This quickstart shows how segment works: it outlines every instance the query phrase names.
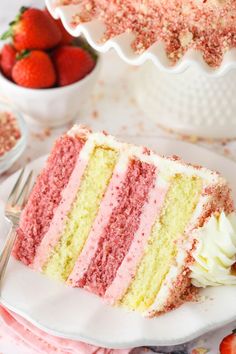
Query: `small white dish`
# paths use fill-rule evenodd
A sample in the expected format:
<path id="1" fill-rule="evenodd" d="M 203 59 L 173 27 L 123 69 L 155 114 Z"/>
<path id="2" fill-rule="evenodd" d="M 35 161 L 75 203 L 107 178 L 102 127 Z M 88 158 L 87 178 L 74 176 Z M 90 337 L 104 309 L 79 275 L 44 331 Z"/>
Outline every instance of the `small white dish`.
<path id="1" fill-rule="evenodd" d="M 41 329 L 57 336 L 83 341 L 91 344 L 113 348 L 123 348 L 147 345 L 177 345 L 193 339 L 207 332 L 218 328 L 236 319 L 236 287 L 221 287 L 202 290 L 201 295 L 205 297 L 198 303 L 186 303 L 179 308 L 162 316 L 152 319 L 146 319 L 135 313 L 130 313 L 122 309 L 113 308 L 107 305 L 99 298 L 81 289 L 73 289 L 33 271 L 19 262 L 12 258 L 7 271 L 1 294 L 0 302 L 5 306 L 28 320 Z M 187 161 L 207 166 L 220 172 L 227 178 L 232 187 L 234 200 L 236 201 L 236 183 L 235 178 L 236 164 L 230 160 L 197 146 L 178 141 L 161 138 L 140 138 L 130 137 L 126 140 L 137 144 L 146 145 L 162 154 L 168 155 L 177 154 L 181 156 Z M 14 174 L 1 185 L 0 194 L 0 213 L 0 233 L 2 242 L 7 228 L 3 221 L 3 211 L 4 203 L 18 175 Z M 29 164 L 27 168 L 32 169 L 38 174 L 47 158 L 43 157 Z"/>
<path id="2" fill-rule="evenodd" d="M 20 111 L 32 120 L 43 126 L 50 127 L 60 126 L 74 120 L 78 115 L 82 104 L 90 95 L 97 80 L 101 65 L 101 61 L 98 57 L 95 68 L 83 79 L 73 84 L 67 86 L 47 89 L 31 89 L 22 87 L 12 82 L 6 78 L 0 72 L 0 88 L 5 97 Z"/>
<path id="3" fill-rule="evenodd" d="M 56 0 L 45 0 L 46 5 L 53 17 L 61 19 L 67 31 L 72 35 L 76 37 L 84 35 L 90 46 L 99 52 L 104 53 L 113 48 L 123 60 L 129 64 L 136 65 L 140 65 L 150 59 L 160 70 L 170 73 L 181 73 L 190 67 L 194 66 L 206 74 L 211 76 L 218 77 L 224 75 L 230 70 L 236 68 L 236 48 L 229 51 L 225 54 L 222 64 L 217 68 L 210 67 L 204 60 L 202 54 L 198 51 L 190 50 L 185 54 L 183 58 L 174 65 L 172 63 L 168 58 L 162 43 L 154 44 L 150 48 L 140 55 L 135 53 L 131 46 L 131 44 L 135 37 L 133 33 L 124 33 L 105 42 L 101 42 L 102 35 L 105 31 L 105 26 L 103 22 L 99 20 L 96 20 L 75 26 L 72 25 L 74 15 L 80 13 L 81 5 L 56 6 Z"/>
<path id="4" fill-rule="evenodd" d="M 14 147 L 4 154 L 5 155 L 0 156 L 0 174 L 8 170 L 20 157 L 24 151 L 26 147 L 27 143 L 27 135 L 28 133 L 26 124 L 21 114 L 13 107 L 1 101 L 0 102 L 0 112 L 7 112 L 13 115 L 16 120 L 19 131 L 20 129 L 21 136 L 17 141 Z"/>

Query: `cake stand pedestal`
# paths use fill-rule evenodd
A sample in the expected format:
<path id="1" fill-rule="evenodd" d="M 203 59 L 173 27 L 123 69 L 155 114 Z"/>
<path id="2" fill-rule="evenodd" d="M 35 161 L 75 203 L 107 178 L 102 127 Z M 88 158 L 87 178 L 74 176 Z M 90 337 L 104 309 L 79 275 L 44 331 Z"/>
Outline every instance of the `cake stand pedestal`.
<path id="1" fill-rule="evenodd" d="M 182 134 L 191 135 L 207 138 L 219 139 L 226 138 L 236 138 L 236 70 L 232 70 L 223 76 L 218 77 L 210 76 L 201 71 L 197 67 L 191 66 L 185 71 L 179 74 L 168 73 L 161 71 L 151 62 L 147 62 L 139 68 L 134 80 L 134 89 L 137 100 L 140 106 L 149 118 L 155 121 L 158 125 L 175 131 Z"/>

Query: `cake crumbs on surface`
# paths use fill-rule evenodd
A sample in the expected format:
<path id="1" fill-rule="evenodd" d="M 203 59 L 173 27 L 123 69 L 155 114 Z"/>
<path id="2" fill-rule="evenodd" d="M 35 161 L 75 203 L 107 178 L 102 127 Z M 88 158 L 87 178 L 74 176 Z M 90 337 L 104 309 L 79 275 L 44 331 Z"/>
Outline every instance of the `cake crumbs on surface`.
<path id="1" fill-rule="evenodd" d="M 209 349 L 202 347 L 197 347 L 199 348 L 194 348 L 191 353 L 192 354 L 207 354 L 209 351 Z"/>
<path id="2" fill-rule="evenodd" d="M 163 126 L 162 124 L 158 123 L 156 123 L 157 128 L 161 129 L 168 134 L 173 135 L 178 139 L 182 141 L 184 141 L 195 144 L 198 143 L 205 143 L 210 144 L 217 143 L 222 145 L 223 146 L 224 146 L 229 143 L 232 142 L 236 141 L 236 134 L 234 138 L 219 138 L 201 137 L 196 135 L 192 135 L 184 134 L 180 133 L 169 127 Z"/>
<path id="3" fill-rule="evenodd" d="M 0 112 L 0 157 L 1 157 L 6 153 L 10 151 L 17 143 L 17 142 L 21 137 L 21 132 L 20 130 L 16 119 L 11 113 L 7 112 Z"/>
<path id="4" fill-rule="evenodd" d="M 26 162 L 29 163 L 32 161 L 32 158 L 28 156 L 26 159 Z"/>
<path id="5" fill-rule="evenodd" d="M 205 61 L 212 67 L 218 67 L 222 62 L 224 53 L 230 49 L 236 47 L 236 4 L 235 0 L 227 0 L 223 2 L 202 1 L 190 0 L 176 0 L 170 1 L 166 0 L 145 2 L 138 0 L 113 1 L 97 0 L 99 1 L 86 0 L 82 2 L 79 0 L 62 0 L 58 3 L 64 5 L 81 3 L 81 12 L 73 17 L 73 26 L 96 19 L 102 20 L 106 27 L 105 33 L 101 39 L 101 42 L 105 42 L 111 38 L 118 36 L 124 33 L 135 33 L 135 39 L 132 44 L 133 49 L 137 54 L 141 54 L 155 43 L 164 42 L 168 58 L 174 65 L 190 48 L 202 52 Z"/>
<path id="6" fill-rule="evenodd" d="M 97 120 L 99 116 L 99 112 L 97 110 L 93 110 L 92 115 L 92 119 Z"/>
<path id="7" fill-rule="evenodd" d="M 127 127 L 128 128 L 126 125 L 122 125 L 121 127 L 121 131 L 127 131 Z"/>
<path id="8" fill-rule="evenodd" d="M 229 156 L 230 155 L 230 151 L 226 146 L 223 151 L 223 152 L 225 156 Z"/>
<path id="9" fill-rule="evenodd" d="M 49 137 L 51 136 L 52 132 L 51 128 L 45 128 L 40 132 L 31 132 L 32 137 L 40 141 L 44 141 L 45 140 Z"/>

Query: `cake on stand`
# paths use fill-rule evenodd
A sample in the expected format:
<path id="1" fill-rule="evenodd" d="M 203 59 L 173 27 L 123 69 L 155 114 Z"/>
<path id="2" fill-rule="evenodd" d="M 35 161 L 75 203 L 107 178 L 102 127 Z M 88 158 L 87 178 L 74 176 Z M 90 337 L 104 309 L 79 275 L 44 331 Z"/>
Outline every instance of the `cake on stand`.
<path id="1" fill-rule="evenodd" d="M 132 44 L 135 38 L 134 34 L 129 31 L 124 32 L 105 41 L 101 40 L 106 28 L 104 22 L 100 19 L 95 19 L 76 24 L 75 18 L 82 10 L 82 2 L 76 0 L 76 4 L 60 6 L 53 0 L 46 0 L 46 4 L 49 10 L 55 18 L 61 18 L 66 29 L 74 36 L 84 35 L 91 46 L 99 52 L 106 52 L 111 49 L 115 49 L 119 56 L 128 63 L 140 66 L 136 73 L 132 84 L 139 105 L 149 118 L 155 121 L 159 126 L 170 129 L 182 134 L 218 139 L 227 138 L 231 139 L 236 137 L 236 100 L 234 96 L 236 89 L 236 49 L 228 50 L 224 56 L 221 64 L 216 68 L 210 67 L 205 61 L 201 52 L 191 49 L 174 65 L 170 63 L 162 43 L 156 43 L 141 54 L 137 54 L 133 49 Z"/>

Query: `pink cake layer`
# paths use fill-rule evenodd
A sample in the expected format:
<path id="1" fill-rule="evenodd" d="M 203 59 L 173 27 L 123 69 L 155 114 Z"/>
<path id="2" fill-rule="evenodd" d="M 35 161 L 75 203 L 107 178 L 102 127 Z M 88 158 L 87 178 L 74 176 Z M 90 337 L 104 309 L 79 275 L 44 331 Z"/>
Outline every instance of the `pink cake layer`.
<path id="1" fill-rule="evenodd" d="M 160 186 L 158 182 L 158 176 L 157 178 L 157 182 L 155 186 L 150 190 L 149 197 L 149 202 L 144 206 L 143 211 L 141 218 L 139 227 L 136 233 L 131 246 L 119 268 L 113 281 L 107 289 L 104 297 L 109 303 L 114 304 L 117 300 L 121 299 L 130 284 L 132 280 L 135 276 L 137 268 L 139 264 L 144 253 L 145 248 L 150 235 L 152 227 L 157 219 L 160 212 L 168 189 L 168 184 L 164 187 Z"/>
<path id="2" fill-rule="evenodd" d="M 101 296 L 105 294 L 107 287 L 111 284 L 115 277 L 116 273 L 127 253 L 133 240 L 135 234 L 139 226 L 144 204 L 147 202 L 150 190 L 153 186 L 155 182 L 156 172 L 155 166 L 137 160 L 133 160 L 129 165 L 126 178 L 124 184 L 119 187 L 120 192 L 118 198 L 118 206 L 114 208 L 108 223 L 103 232 L 103 234 L 99 241 L 98 247 L 86 273 L 83 278 L 78 281 L 78 285 L 87 289 Z"/>
<path id="3" fill-rule="evenodd" d="M 62 196 L 61 201 L 58 207 L 55 212 L 53 217 L 49 228 L 36 251 L 36 253 L 32 267 L 42 272 L 42 268 L 48 259 L 53 249 L 54 249 L 61 237 L 66 220 L 67 215 L 72 207 L 72 204 L 76 197 L 81 181 L 84 172 L 88 162 L 88 160 L 83 158 L 82 152 L 86 145 L 84 145 L 81 150 L 81 154 L 79 154 L 73 171 L 70 177 L 68 184 L 62 192 Z"/>
<path id="4" fill-rule="evenodd" d="M 62 199 L 62 192 L 68 183 L 72 172 L 74 169 L 77 158 L 84 143 L 83 141 L 68 136 L 64 136 L 58 139 L 43 171 L 37 181 L 21 217 L 19 228 L 17 232 L 18 236 L 16 242 L 13 253 L 16 258 L 28 265 L 33 262 L 37 248 L 41 242 L 44 236 L 48 231 L 55 212 Z"/>

